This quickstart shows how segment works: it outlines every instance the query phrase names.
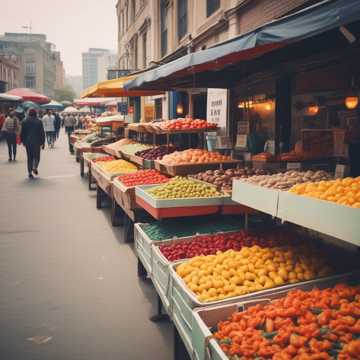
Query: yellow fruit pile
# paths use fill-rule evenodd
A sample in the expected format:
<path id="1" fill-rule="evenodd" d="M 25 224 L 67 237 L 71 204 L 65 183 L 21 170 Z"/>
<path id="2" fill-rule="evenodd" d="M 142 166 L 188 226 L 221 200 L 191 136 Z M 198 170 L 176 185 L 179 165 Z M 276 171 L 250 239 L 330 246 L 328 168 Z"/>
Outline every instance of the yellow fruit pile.
<path id="1" fill-rule="evenodd" d="M 326 264 L 323 256 L 308 246 L 261 248 L 256 245 L 251 247 L 244 247 L 239 251 L 229 250 L 223 253 L 219 252 L 215 255 L 198 256 L 180 265 L 176 269 L 177 274 L 183 279 L 186 284 L 197 296 L 200 301 L 205 302 L 220 300 L 231 297 L 238 296 L 288 283 L 293 283 L 330 275 L 332 271 Z"/>
<path id="2" fill-rule="evenodd" d="M 298 195 L 302 195 L 312 197 L 337 203 L 343 205 L 350 206 L 356 208 L 360 208 L 360 177 L 354 178 L 347 177 L 347 178 L 328 181 L 323 181 L 312 183 L 310 182 L 296 185 L 292 187 L 289 191 Z"/>
<path id="3" fill-rule="evenodd" d="M 106 172 L 112 174 L 131 173 L 137 171 L 137 167 L 133 164 L 127 161 L 123 160 L 115 160 L 111 161 L 107 161 L 101 162 L 96 163 Z"/>
<path id="4" fill-rule="evenodd" d="M 222 195 L 217 191 L 215 186 L 203 183 L 182 177 L 175 177 L 163 185 L 157 186 L 148 191 L 151 194 L 155 197 L 161 199 L 189 198 L 205 198 L 220 196 Z"/>

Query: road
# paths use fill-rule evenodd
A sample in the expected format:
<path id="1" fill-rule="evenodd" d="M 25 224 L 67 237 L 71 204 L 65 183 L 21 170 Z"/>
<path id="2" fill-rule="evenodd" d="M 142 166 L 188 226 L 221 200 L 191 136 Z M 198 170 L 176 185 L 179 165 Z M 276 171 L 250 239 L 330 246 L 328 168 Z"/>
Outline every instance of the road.
<path id="1" fill-rule="evenodd" d="M 108 210 L 95 210 L 95 193 L 87 190 L 86 180 L 80 180 L 78 165 L 68 151 L 65 137 L 63 133 L 55 148 L 43 151 L 39 169 L 40 177 L 34 181 L 27 178 L 25 150 L 22 146 L 18 149 L 18 162 L 7 163 L 7 150 L 3 141 L 0 145 L 0 360 L 139 360 L 146 359 L 167 360 L 172 359 L 172 344 L 173 328 L 168 322 L 157 326 L 148 320 L 155 311 L 155 291 L 150 282 L 138 281 L 136 267 L 137 262 L 132 247 L 124 242 L 121 228 L 111 228 Z"/>

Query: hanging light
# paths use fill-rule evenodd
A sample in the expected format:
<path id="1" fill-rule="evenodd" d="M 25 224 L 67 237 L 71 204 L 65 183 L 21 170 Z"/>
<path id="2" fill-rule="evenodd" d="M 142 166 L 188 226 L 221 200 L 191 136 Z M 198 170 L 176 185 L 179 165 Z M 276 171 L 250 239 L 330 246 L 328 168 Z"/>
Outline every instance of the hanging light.
<path id="1" fill-rule="evenodd" d="M 315 104 L 312 104 L 307 107 L 307 114 L 310 116 L 314 116 L 318 114 L 319 110 L 319 106 Z"/>
<path id="2" fill-rule="evenodd" d="M 273 106 L 272 102 L 266 102 L 264 108 L 265 106 L 265 110 L 270 111 L 273 109 Z"/>
<path id="3" fill-rule="evenodd" d="M 184 112 L 184 107 L 182 103 L 178 103 L 176 107 L 176 112 L 178 115 L 182 115 Z"/>
<path id="4" fill-rule="evenodd" d="M 347 109 L 351 110 L 355 109 L 358 105 L 359 104 L 359 100 L 358 96 L 349 96 L 345 98 L 345 105 Z"/>

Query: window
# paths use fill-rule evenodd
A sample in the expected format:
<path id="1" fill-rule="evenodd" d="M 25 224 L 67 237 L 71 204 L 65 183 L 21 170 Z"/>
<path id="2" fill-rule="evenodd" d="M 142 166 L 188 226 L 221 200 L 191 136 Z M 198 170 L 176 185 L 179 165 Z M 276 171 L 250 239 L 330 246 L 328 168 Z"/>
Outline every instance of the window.
<path id="1" fill-rule="evenodd" d="M 183 38 L 186 35 L 187 31 L 187 0 L 178 0 L 178 38 L 179 40 Z"/>
<path id="2" fill-rule="evenodd" d="M 147 34 L 145 31 L 142 36 L 143 50 L 143 68 L 146 68 L 147 66 Z"/>
<path id="3" fill-rule="evenodd" d="M 219 9 L 220 5 L 220 0 L 207 0 L 207 17 L 211 16 L 215 11 Z"/>
<path id="4" fill-rule="evenodd" d="M 168 34 L 167 27 L 167 10 L 168 12 L 167 5 L 167 0 L 160 0 L 160 27 L 161 53 L 161 57 L 165 56 L 167 52 L 167 32 Z"/>
<path id="5" fill-rule="evenodd" d="M 34 77 L 25 77 L 25 87 L 28 88 L 36 88 L 36 81 Z"/>
<path id="6" fill-rule="evenodd" d="M 25 65 L 25 74 L 28 75 L 34 75 L 36 72 L 36 64 L 33 62 L 27 62 Z"/>

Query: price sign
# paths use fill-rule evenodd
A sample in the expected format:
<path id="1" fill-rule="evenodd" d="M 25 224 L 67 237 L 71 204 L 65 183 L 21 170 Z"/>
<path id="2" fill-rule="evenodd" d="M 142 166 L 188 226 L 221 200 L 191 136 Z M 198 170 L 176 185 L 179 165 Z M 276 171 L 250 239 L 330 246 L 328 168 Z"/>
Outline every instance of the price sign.
<path id="1" fill-rule="evenodd" d="M 226 134 L 227 118 L 227 99 L 228 89 L 213 89 L 209 88 L 207 94 L 207 121 L 213 123 L 217 124 L 223 136 Z"/>
<path id="2" fill-rule="evenodd" d="M 288 162 L 287 165 L 287 170 L 301 170 L 302 166 L 303 165 L 299 162 Z"/>
<path id="3" fill-rule="evenodd" d="M 239 148 L 246 149 L 247 147 L 247 135 L 237 135 L 236 142 L 236 147 Z"/>

